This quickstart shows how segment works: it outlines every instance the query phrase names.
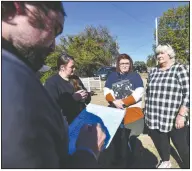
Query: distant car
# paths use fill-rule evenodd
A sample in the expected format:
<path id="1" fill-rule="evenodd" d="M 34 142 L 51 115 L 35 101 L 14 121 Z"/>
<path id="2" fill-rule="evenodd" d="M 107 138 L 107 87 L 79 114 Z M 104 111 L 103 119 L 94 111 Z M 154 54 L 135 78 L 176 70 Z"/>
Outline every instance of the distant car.
<path id="1" fill-rule="evenodd" d="M 138 65 L 133 67 L 135 72 L 142 73 L 147 73 L 147 67 L 146 66 L 142 66 Z"/>
<path id="2" fill-rule="evenodd" d="M 116 67 L 106 66 L 108 67 L 102 67 L 98 69 L 98 71 L 93 75 L 97 77 L 100 76 L 101 80 L 106 80 L 109 74 L 112 72 L 116 71 Z"/>

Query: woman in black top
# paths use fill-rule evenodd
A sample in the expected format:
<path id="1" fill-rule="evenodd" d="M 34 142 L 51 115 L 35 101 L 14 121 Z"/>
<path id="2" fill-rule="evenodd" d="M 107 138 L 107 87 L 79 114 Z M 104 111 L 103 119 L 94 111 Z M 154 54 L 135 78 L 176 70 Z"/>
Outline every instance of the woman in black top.
<path id="1" fill-rule="evenodd" d="M 74 76 L 75 67 L 74 64 L 74 58 L 68 55 L 64 54 L 58 58 L 57 63 L 58 73 L 52 76 L 46 80 L 45 85 L 44 85 L 47 90 L 51 96 L 56 102 L 60 107 L 63 113 L 66 115 L 68 123 L 70 124 L 74 119 L 81 111 L 81 110 L 85 108 L 86 104 L 88 104 L 91 100 L 90 94 L 87 91 L 80 79 L 76 76 Z"/>

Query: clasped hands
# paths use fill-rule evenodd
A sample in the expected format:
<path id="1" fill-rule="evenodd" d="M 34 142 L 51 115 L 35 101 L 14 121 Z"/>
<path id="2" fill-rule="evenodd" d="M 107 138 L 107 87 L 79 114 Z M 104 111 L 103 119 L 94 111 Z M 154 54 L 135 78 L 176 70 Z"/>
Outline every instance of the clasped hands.
<path id="1" fill-rule="evenodd" d="M 117 99 L 112 102 L 115 106 L 116 108 L 120 109 L 124 109 L 124 106 L 122 105 L 125 105 L 123 101 L 121 99 Z"/>

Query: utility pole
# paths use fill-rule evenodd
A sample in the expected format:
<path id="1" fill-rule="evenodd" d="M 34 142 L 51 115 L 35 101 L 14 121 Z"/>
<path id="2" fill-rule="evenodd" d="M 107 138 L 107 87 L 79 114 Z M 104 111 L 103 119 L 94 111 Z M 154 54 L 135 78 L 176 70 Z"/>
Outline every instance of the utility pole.
<path id="1" fill-rule="evenodd" d="M 158 45 L 158 17 L 155 18 L 155 22 L 156 34 L 156 49 Z M 158 65 L 158 61 L 156 59 L 156 65 Z"/>
<path id="2" fill-rule="evenodd" d="M 158 45 L 158 18 L 157 16 L 155 20 L 156 32 L 156 48 Z"/>

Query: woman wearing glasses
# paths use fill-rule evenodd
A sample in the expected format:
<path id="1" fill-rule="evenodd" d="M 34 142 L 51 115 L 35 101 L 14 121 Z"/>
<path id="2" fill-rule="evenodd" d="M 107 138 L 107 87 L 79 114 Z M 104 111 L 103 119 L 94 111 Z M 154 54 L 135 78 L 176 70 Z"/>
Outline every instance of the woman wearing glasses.
<path id="1" fill-rule="evenodd" d="M 120 54 L 117 59 L 116 68 L 116 72 L 111 73 L 108 78 L 105 84 L 104 91 L 104 95 L 106 99 L 109 103 L 111 107 L 120 108 L 118 109 L 126 110 L 126 113 L 124 119 L 113 140 L 114 150 L 114 160 L 116 165 L 121 161 L 125 159 L 125 163 L 127 166 L 126 160 L 128 159 L 127 152 L 130 149 L 132 153 L 131 158 L 132 160 L 134 156 L 136 137 L 138 136 L 143 132 L 144 126 L 144 116 L 142 110 L 142 98 L 144 91 L 143 83 L 141 78 L 139 74 L 133 71 L 133 62 L 130 56 L 126 54 Z"/>

